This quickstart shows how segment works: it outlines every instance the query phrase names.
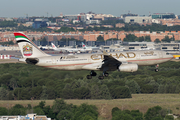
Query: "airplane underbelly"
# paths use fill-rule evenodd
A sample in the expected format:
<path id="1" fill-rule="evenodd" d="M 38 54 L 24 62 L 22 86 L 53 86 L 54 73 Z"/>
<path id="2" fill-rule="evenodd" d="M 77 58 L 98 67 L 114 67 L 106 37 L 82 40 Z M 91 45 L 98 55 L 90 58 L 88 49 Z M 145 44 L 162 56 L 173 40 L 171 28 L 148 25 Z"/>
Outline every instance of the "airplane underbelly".
<path id="1" fill-rule="evenodd" d="M 49 68 L 63 70 L 81 70 L 82 66 L 78 65 L 79 66 L 75 65 L 77 66 L 63 66 L 51 67 L 47 67 Z"/>
<path id="2" fill-rule="evenodd" d="M 55 64 L 47 64 L 49 65 L 45 64 L 40 64 L 38 65 L 43 67 L 55 69 L 66 70 L 82 70 L 82 67 L 85 65 L 92 64 L 87 62 L 86 63 L 76 62 L 72 62 L 68 64 L 67 63 Z"/>

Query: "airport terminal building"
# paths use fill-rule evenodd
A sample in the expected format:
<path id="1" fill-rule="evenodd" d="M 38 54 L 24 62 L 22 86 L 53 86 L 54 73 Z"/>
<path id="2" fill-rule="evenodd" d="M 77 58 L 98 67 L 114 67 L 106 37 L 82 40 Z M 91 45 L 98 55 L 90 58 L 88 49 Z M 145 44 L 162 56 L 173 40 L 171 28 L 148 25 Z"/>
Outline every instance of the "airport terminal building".
<path id="1" fill-rule="evenodd" d="M 152 18 L 148 16 L 129 16 L 125 17 L 125 23 L 141 23 L 139 24 L 146 23 L 151 23 L 152 22 Z"/>

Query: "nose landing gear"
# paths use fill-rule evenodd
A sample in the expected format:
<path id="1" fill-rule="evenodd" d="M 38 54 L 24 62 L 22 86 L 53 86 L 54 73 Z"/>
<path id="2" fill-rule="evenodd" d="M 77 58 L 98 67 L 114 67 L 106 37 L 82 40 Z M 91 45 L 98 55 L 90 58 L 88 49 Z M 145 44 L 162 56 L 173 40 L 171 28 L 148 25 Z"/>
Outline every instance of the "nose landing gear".
<path id="1" fill-rule="evenodd" d="M 156 67 L 155 70 L 155 72 L 158 72 L 159 71 L 158 66 L 159 68 L 159 64 L 158 64 L 154 67 Z"/>

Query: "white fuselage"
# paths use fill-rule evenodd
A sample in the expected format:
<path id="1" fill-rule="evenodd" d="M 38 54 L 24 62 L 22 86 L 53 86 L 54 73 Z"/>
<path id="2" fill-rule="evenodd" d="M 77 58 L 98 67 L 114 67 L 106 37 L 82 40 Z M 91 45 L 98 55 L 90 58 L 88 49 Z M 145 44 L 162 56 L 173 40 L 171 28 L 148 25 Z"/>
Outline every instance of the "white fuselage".
<path id="1" fill-rule="evenodd" d="M 76 55 L 70 55 L 52 56 L 40 57 L 38 58 L 39 62 L 36 65 L 45 67 L 50 68 L 65 70 L 81 70 L 85 69 L 87 70 L 91 70 L 91 68 L 84 67 L 84 66 L 93 64 L 98 63 L 102 63 L 104 54 L 78 54 Z M 116 59 L 121 62 L 128 62 L 135 63 L 139 66 L 148 65 L 154 65 L 162 63 L 168 61 L 173 58 L 173 56 L 163 51 L 158 51 L 154 50 L 150 51 L 129 51 L 117 52 L 109 53 L 110 55 Z M 99 70 L 97 69 L 92 69 L 95 70 Z"/>

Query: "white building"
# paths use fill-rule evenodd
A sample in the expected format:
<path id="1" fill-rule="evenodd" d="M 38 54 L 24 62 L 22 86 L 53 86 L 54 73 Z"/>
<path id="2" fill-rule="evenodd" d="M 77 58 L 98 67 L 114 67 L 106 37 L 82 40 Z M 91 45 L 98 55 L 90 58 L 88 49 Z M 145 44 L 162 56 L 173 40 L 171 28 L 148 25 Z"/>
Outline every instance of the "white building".
<path id="1" fill-rule="evenodd" d="M 127 42 L 129 43 L 125 43 L 121 44 L 126 48 L 123 50 L 154 50 L 155 48 L 154 44 L 155 46 L 154 42 Z"/>
<path id="2" fill-rule="evenodd" d="M 147 16 L 126 16 L 125 19 L 125 23 L 151 23 L 152 22 L 152 18 Z"/>
<path id="3" fill-rule="evenodd" d="M 32 114 L 28 114 L 25 116 L 18 115 L 16 116 L 0 116 L 0 120 L 51 120 L 51 118 L 47 118 L 47 116 L 43 115 L 36 115 L 36 113 Z"/>

